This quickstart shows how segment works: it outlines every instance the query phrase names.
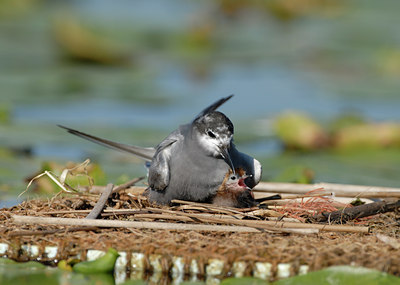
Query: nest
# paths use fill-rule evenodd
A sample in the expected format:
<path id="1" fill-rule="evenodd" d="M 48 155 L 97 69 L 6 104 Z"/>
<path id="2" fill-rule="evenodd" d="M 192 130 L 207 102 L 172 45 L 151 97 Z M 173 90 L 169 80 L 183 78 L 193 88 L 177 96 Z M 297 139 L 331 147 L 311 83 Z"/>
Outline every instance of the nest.
<path id="1" fill-rule="evenodd" d="M 206 227 L 197 229 L 154 229 L 147 227 L 118 227 L 70 226 L 16 223 L 14 216 L 66 218 L 83 220 L 95 205 L 99 195 L 60 195 L 48 200 L 37 199 L 24 202 L 11 208 L 0 210 L 1 231 L 0 242 L 0 254 L 19 261 L 38 260 L 50 264 L 56 264 L 59 260 L 77 256 L 85 260 L 89 250 L 107 250 L 110 246 L 130 257 L 139 254 L 143 257 L 140 269 L 145 275 L 157 271 L 165 273 L 170 279 L 178 259 L 182 261 L 181 273 L 185 276 L 194 275 L 204 277 L 211 274 L 219 277 L 251 275 L 261 277 L 259 270 L 261 265 L 269 265 L 270 271 L 264 278 L 272 280 L 281 276 L 281 264 L 288 265 L 286 276 L 298 274 L 305 267 L 312 271 L 335 265 L 354 265 L 372 268 L 400 276 L 400 246 L 396 239 L 400 237 L 399 216 L 396 211 L 350 221 L 345 226 L 310 223 L 310 218 L 318 214 L 318 206 L 322 211 L 336 204 L 321 197 L 289 203 L 267 209 L 254 208 L 240 209 L 217 207 L 210 205 L 179 201 L 174 206 L 164 207 L 150 204 L 140 193 L 142 189 L 133 187 L 111 195 L 99 219 L 89 221 L 136 221 L 143 225 L 159 223 L 167 225 L 174 224 L 185 226 L 196 225 Z M 126 258 L 125 274 L 129 274 L 138 269 L 132 258 Z M 220 260 L 220 268 L 213 271 L 211 265 Z M 285 224 L 297 224 L 303 226 L 298 228 L 281 226 Z M 219 228 L 229 227 L 227 231 L 209 229 L 205 226 Z M 57 254 L 49 254 L 49 247 L 57 248 Z M 249 229 L 249 231 L 234 231 L 235 227 Z M 30 247 L 34 245 L 38 248 L 34 253 Z M 193 260 L 198 268 L 193 270 Z M 155 264 L 154 257 L 157 261 L 158 268 Z"/>

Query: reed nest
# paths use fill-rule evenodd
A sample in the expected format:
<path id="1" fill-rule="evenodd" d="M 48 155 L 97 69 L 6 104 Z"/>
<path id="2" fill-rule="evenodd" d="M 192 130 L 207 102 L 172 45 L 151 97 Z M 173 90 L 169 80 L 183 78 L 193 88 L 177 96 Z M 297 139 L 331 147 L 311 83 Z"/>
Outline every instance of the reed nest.
<path id="1" fill-rule="evenodd" d="M 315 211 L 326 211 L 327 207 L 338 208 L 340 204 L 333 199 L 318 197 L 314 194 L 297 202 L 291 201 L 277 205 L 268 205 L 269 209 L 252 208 L 246 209 L 223 208 L 205 204 L 177 201 L 173 207 L 163 207 L 149 204 L 140 192 L 144 189 L 132 187 L 122 191 L 113 193 L 108 199 L 105 207 L 98 219 L 85 219 L 100 197 L 93 194 L 59 195 L 51 199 L 36 199 L 24 202 L 16 206 L 0 210 L 0 243 L 7 244 L 7 249 L 2 254 L 16 260 L 24 261 L 36 259 L 53 264 L 62 259 L 77 255 L 84 260 L 88 249 L 106 250 L 110 247 L 129 253 L 144 253 L 144 271 L 153 271 L 151 257 L 156 255 L 161 257 L 160 264 L 163 272 L 170 272 L 174 258 L 181 257 L 184 261 L 184 273 L 189 274 L 191 261 L 196 260 L 199 269 L 198 275 L 207 275 L 207 264 L 215 258 L 224 262 L 219 276 L 232 276 L 232 269 L 238 261 L 246 265 L 242 275 L 253 275 L 257 263 L 271 263 L 272 272 L 270 279 L 274 279 L 279 264 L 290 264 L 290 275 L 296 275 L 302 265 L 307 265 L 311 271 L 334 265 L 356 265 L 376 269 L 400 276 L 399 212 L 395 211 L 374 215 L 370 217 L 348 221 L 345 225 L 316 224 L 310 217 L 315 216 Z M 24 223 L 15 219 L 21 216 L 39 218 L 76 219 L 79 223 L 73 226 L 42 223 Z M 129 223 L 127 227 L 115 226 L 92 226 L 97 222 L 139 222 L 146 227 L 136 227 Z M 33 256 L 22 250 L 23 245 L 38 245 L 40 253 Z M 58 247 L 57 255 L 50 258 L 43 253 L 46 246 Z M 152 224 L 164 224 L 165 228 L 151 228 Z M 168 225 L 176 225 L 180 228 L 168 228 Z M 201 226 L 197 228 L 189 228 L 194 225 Z"/>

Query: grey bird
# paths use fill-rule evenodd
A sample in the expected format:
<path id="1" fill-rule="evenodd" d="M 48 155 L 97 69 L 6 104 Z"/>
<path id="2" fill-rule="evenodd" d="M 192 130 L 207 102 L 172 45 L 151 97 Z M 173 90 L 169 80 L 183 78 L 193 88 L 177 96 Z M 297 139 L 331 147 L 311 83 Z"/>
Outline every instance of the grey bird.
<path id="1" fill-rule="evenodd" d="M 141 147 L 119 143 L 100 138 L 63 126 L 58 126 L 65 129 L 70 133 L 102 145 L 133 154 L 149 162 L 148 177 L 149 187 L 146 192 L 149 200 L 160 204 L 168 204 L 174 199 L 201 202 L 209 201 L 216 195 L 228 172 L 235 174 L 235 169 L 241 168 L 247 175 L 245 182 L 249 188 L 253 188 L 261 180 L 262 168 L 260 162 L 248 155 L 238 151 L 233 142 L 234 125 L 223 113 L 215 110 L 230 99 L 234 95 L 230 95 L 217 101 L 205 109 L 189 123 L 180 126 L 166 137 L 157 147 Z"/>

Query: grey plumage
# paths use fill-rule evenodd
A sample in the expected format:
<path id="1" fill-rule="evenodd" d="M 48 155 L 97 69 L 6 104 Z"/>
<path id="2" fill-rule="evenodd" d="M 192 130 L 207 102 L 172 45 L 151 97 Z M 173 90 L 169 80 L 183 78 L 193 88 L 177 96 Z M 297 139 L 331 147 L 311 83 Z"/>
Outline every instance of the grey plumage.
<path id="1" fill-rule="evenodd" d="M 215 110 L 232 97 L 232 95 L 221 99 L 203 110 L 192 122 L 181 126 L 170 134 L 155 148 L 145 148 L 113 142 L 62 126 L 68 132 L 97 143 L 103 145 L 133 154 L 151 162 L 149 169 L 148 179 L 149 187 L 146 193 L 150 201 L 162 204 L 167 204 L 174 199 L 179 199 L 193 201 L 207 201 L 216 194 L 226 175 L 231 169 L 234 173 L 234 168 L 242 168 L 249 176 L 245 181 L 248 186 L 252 188 L 261 180 L 261 164 L 253 158 L 238 151 L 233 143 L 234 128 L 232 122 L 223 114 Z"/>

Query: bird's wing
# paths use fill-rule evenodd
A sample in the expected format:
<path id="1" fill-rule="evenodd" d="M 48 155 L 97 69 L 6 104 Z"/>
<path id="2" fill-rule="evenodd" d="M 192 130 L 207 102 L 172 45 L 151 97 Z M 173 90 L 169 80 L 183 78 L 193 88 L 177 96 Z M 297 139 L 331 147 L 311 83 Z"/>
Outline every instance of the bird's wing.
<path id="1" fill-rule="evenodd" d="M 58 125 L 60 127 L 67 130 L 70 133 L 98 144 L 121 151 L 127 152 L 131 154 L 135 155 L 147 161 L 151 161 L 153 157 L 156 152 L 156 149 L 152 147 L 142 147 L 124 144 L 115 142 L 97 137 L 86 133 L 69 128 L 64 126 Z"/>
<path id="2" fill-rule="evenodd" d="M 204 116 L 209 113 L 214 111 L 223 104 L 231 98 L 233 97 L 233 94 L 226 97 L 220 99 L 209 106 L 203 110 L 197 115 L 193 121 L 193 122 Z"/>
<path id="3" fill-rule="evenodd" d="M 244 180 L 248 187 L 253 188 L 260 182 L 262 174 L 262 166 L 260 162 L 256 159 L 244 153 L 238 151 L 233 143 L 232 144 L 229 151 L 233 163 L 235 168 L 241 168 L 245 171 L 247 175 L 252 175 Z"/>
<path id="4" fill-rule="evenodd" d="M 174 145 L 180 138 L 176 132 L 171 134 L 158 145 L 157 149 L 150 166 L 149 170 L 148 181 L 149 185 L 152 190 L 161 191 L 165 190 L 169 183 L 170 177 L 169 161 L 171 157 L 171 151 Z"/>

